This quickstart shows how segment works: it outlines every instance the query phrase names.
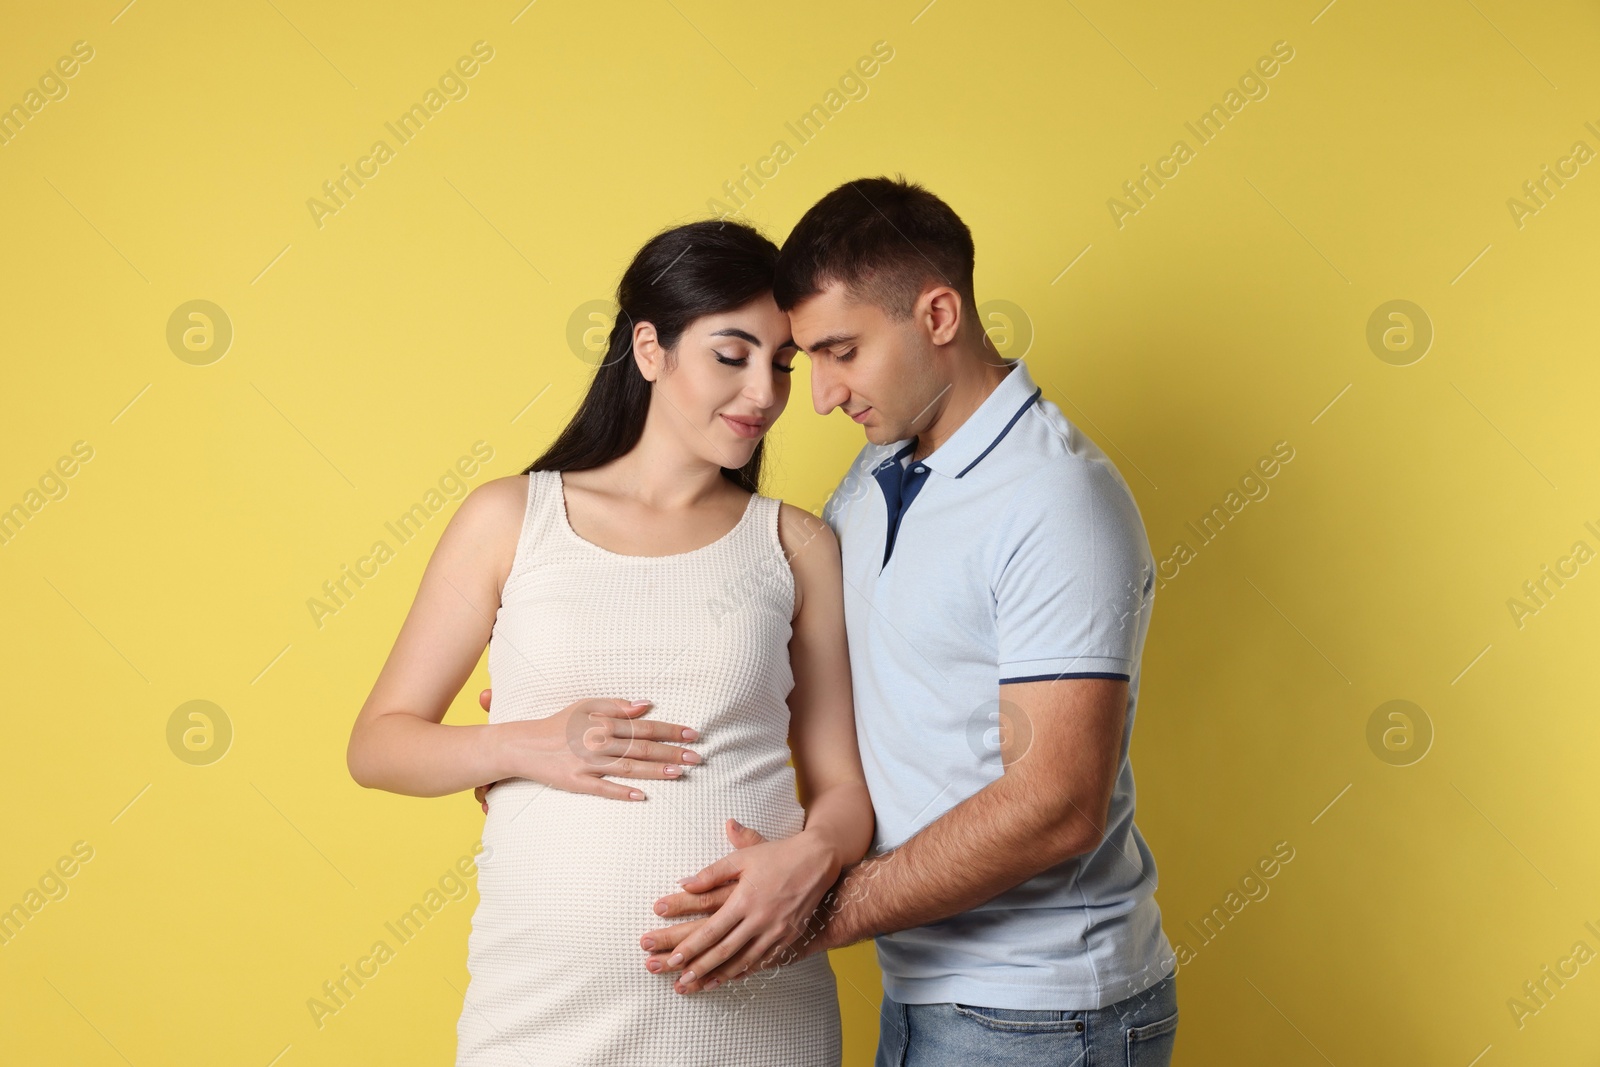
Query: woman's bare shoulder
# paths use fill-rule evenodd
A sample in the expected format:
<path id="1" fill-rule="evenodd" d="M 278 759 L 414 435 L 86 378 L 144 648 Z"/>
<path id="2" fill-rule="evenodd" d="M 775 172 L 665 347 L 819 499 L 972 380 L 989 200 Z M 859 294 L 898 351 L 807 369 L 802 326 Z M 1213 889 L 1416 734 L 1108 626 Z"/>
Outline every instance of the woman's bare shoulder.
<path id="1" fill-rule="evenodd" d="M 830 527 L 818 516 L 797 506 L 784 502 L 780 506 L 778 522 L 780 541 L 793 568 L 806 566 L 812 558 L 838 556 L 837 539 Z"/>
<path id="2" fill-rule="evenodd" d="M 456 512 L 462 521 L 483 532 L 510 526 L 519 528 L 529 502 L 528 495 L 532 490 L 529 474 L 516 474 L 491 479 L 471 489 Z"/>
<path id="3" fill-rule="evenodd" d="M 491 479 L 473 488 L 463 500 L 450 522 L 464 548 L 470 551 L 476 560 L 493 571 L 502 584 L 510 572 L 527 511 L 532 484 L 529 475 L 517 474 Z"/>
<path id="4" fill-rule="evenodd" d="M 837 538 L 827 523 L 817 516 L 795 505 L 781 503 L 778 523 L 780 540 L 795 580 L 795 596 L 794 617 L 798 619 L 808 590 L 814 594 L 839 587 L 842 583 L 842 568 Z"/>

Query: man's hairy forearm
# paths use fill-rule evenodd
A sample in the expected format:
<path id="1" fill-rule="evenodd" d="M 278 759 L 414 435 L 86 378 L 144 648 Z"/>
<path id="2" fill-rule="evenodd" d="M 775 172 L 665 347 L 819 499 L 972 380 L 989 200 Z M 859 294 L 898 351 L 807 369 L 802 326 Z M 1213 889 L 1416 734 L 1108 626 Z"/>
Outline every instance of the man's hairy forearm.
<path id="1" fill-rule="evenodd" d="M 824 906 L 831 913 L 811 950 L 843 947 L 868 937 L 924 925 L 967 911 L 1080 852 L 1087 836 L 1101 832 L 1068 800 L 1070 819 L 1056 815 L 1056 805 L 1026 794 L 1027 784 L 1007 775 L 974 794 L 896 848 L 845 869 Z"/>

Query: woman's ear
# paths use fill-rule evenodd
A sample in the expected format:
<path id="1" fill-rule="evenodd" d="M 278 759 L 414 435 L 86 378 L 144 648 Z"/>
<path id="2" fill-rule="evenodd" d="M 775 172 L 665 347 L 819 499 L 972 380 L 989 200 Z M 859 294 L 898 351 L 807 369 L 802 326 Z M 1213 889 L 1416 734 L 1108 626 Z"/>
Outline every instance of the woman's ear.
<path id="1" fill-rule="evenodd" d="M 655 328 L 652 323 L 645 321 L 633 324 L 633 354 L 641 374 L 647 381 L 654 382 L 660 374 L 665 360 L 665 352 L 659 344 Z"/>

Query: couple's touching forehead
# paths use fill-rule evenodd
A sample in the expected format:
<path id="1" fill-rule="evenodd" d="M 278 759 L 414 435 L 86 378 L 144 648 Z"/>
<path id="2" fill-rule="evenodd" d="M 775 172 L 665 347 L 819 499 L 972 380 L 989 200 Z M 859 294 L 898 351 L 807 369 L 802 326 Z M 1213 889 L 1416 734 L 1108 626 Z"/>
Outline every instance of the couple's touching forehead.
<path id="1" fill-rule="evenodd" d="M 810 360 L 811 405 L 819 416 L 840 410 L 864 428 L 868 440 L 879 444 L 912 436 L 937 420 L 955 365 L 941 353 L 959 337 L 968 336 L 973 345 L 982 346 L 985 336 L 970 297 L 929 273 L 906 313 L 898 317 L 882 304 L 842 280 L 828 280 L 820 291 L 799 300 L 785 314 L 768 294 L 732 311 L 705 317 L 686 340 L 711 358 L 749 359 L 757 373 L 791 374 L 796 357 Z M 786 410 L 787 394 L 783 381 L 775 377 L 769 394 L 763 383 L 751 381 L 727 414 L 752 425 L 769 426 Z"/>
<path id="2" fill-rule="evenodd" d="M 735 307 L 708 313 L 689 323 L 670 352 L 644 308 L 621 305 L 619 318 L 631 332 L 634 357 L 648 362 L 648 374 L 677 412 L 715 432 L 755 441 L 785 412 L 791 399 L 789 378 L 799 357 L 810 360 L 810 404 L 820 416 L 839 410 L 862 427 L 869 443 L 880 444 L 921 436 L 929 452 L 970 409 L 967 385 L 992 384 L 1006 369 L 979 321 L 973 289 L 974 254 L 971 234 L 955 214 L 933 211 L 909 197 L 889 206 L 910 217 L 900 226 L 878 206 L 902 193 L 902 185 L 881 178 L 850 182 L 829 194 L 800 222 L 777 253 L 768 290 Z M 653 262 L 672 252 L 674 261 L 656 281 L 663 284 L 696 249 L 708 256 L 725 243 L 754 245 L 766 241 L 752 225 L 726 217 L 667 230 L 645 258 Z"/>
<path id="3" fill-rule="evenodd" d="M 974 301 L 974 237 L 948 203 L 904 177 L 846 181 L 807 210 L 779 246 L 755 226 L 728 216 L 667 227 L 643 242 L 618 280 L 606 349 L 565 424 L 521 474 L 488 480 L 467 494 L 441 537 L 398 638 L 351 732 L 348 769 L 361 785 L 428 798 L 472 790 L 485 815 L 456 1065 L 749 1063 L 773 1067 L 839 1067 L 842 1055 L 839 991 L 829 951 L 872 939 L 882 983 L 877 1065 L 1169 1063 L 1177 1028 L 1177 963 L 1154 899 L 1156 864 L 1136 824 L 1130 751 L 1156 567 L 1133 495 L 1112 461 L 1044 396 L 1023 358 L 1003 358 L 987 338 Z M 846 470 L 812 470 L 837 483 L 819 516 L 774 496 L 767 442 L 787 408 L 797 359 L 809 360 L 810 405 L 820 416 L 843 410 L 866 437 Z M 487 722 L 445 725 L 444 714 L 486 651 L 490 687 L 478 693 Z M 785 469 L 821 462 L 784 451 Z"/>

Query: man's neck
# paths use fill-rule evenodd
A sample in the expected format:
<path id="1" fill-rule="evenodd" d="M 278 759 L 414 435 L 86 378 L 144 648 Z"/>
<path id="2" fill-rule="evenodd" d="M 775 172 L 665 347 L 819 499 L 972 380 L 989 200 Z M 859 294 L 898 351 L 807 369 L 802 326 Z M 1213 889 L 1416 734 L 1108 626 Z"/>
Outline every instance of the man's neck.
<path id="1" fill-rule="evenodd" d="M 916 435 L 911 460 L 922 460 L 942 446 L 977 410 L 1012 369 L 1014 365 L 992 363 L 993 353 L 986 350 L 988 357 L 958 357 L 958 365 L 961 369 L 935 404 L 942 404 L 927 430 Z"/>

